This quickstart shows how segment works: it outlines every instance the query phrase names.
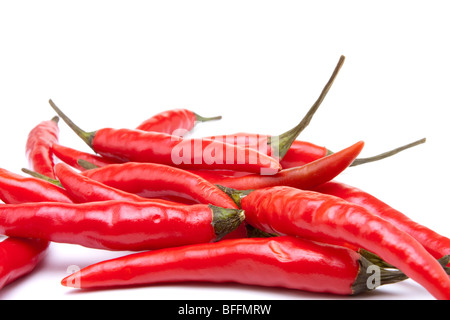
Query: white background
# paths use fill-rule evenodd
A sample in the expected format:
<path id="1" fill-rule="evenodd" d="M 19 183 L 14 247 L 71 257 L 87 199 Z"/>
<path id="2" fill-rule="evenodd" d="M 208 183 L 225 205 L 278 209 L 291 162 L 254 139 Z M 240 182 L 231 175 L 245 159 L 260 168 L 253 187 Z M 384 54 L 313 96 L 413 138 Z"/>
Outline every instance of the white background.
<path id="1" fill-rule="evenodd" d="M 0 167 L 18 173 L 26 166 L 25 143 L 29 130 L 42 120 L 50 119 L 54 114 L 47 102 L 50 98 L 82 128 L 91 131 L 104 127 L 134 127 L 144 119 L 165 109 L 185 107 L 205 116 L 223 115 L 220 122 L 199 124 L 193 134 L 197 136 L 245 131 L 278 135 L 296 124 L 316 99 L 342 53 L 346 61 L 328 96 L 301 138 L 337 151 L 361 139 L 367 142 L 361 156 L 369 156 L 424 137 L 427 143 L 387 160 L 349 169 L 337 179 L 352 184 L 377 196 L 417 221 L 444 235 L 450 236 L 450 209 L 447 201 L 449 190 L 449 131 L 448 127 L 450 56 L 448 44 L 450 6 L 447 1 L 379 1 L 375 3 L 356 1 L 4 1 L 0 1 L 0 131 L 2 152 Z M 72 245 L 52 244 L 47 258 L 35 272 L 0 291 L 0 299 L 342 299 L 335 296 L 235 285 L 186 284 L 81 292 L 59 285 L 69 265 L 84 266 L 126 253 L 94 250 Z M 412 280 L 400 284 L 383 287 L 371 294 L 360 296 L 355 299 L 432 299 L 430 295 Z M 86 151 L 90 150 L 61 122 L 60 143 Z"/>

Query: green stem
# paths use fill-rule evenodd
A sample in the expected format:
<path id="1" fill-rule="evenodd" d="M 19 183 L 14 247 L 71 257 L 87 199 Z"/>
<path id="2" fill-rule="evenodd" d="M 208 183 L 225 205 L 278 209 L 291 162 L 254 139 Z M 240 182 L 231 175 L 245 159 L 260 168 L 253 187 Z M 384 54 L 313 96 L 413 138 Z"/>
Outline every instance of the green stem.
<path id="1" fill-rule="evenodd" d="M 250 190 L 239 190 L 227 187 L 220 185 L 216 185 L 217 187 L 225 193 L 235 202 L 238 207 L 241 207 L 241 202 L 242 198 L 243 198 L 252 192 L 254 190 L 248 189 Z"/>
<path id="2" fill-rule="evenodd" d="M 345 60 L 345 56 L 342 55 L 339 60 L 329 80 L 323 89 L 319 97 L 318 98 L 298 125 L 286 132 L 278 136 L 271 137 L 267 143 L 273 147 L 277 143 L 279 159 L 281 160 L 287 152 L 294 141 L 299 135 L 309 124 L 312 118 L 325 98 Z"/>
<path id="3" fill-rule="evenodd" d="M 99 167 L 98 166 L 86 160 L 82 159 L 78 159 L 77 162 L 81 167 L 87 170 L 95 169 Z"/>
<path id="4" fill-rule="evenodd" d="M 265 232 L 248 224 L 246 224 L 245 227 L 246 227 L 247 235 L 248 238 L 262 238 L 277 237 L 280 235 L 276 234 Z"/>
<path id="5" fill-rule="evenodd" d="M 93 139 L 95 135 L 95 132 L 87 132 L 83 130 L 79 127 L 56 106 L 50 98 L 49 102 L 51 106 L 54 110 L 63 120 L 87 145 L 92 148 L 93 144 Z"/>
<path id="6" fill-rule="evenodd" d="M 216 240 L 219 240 L 226 235 L 231 232 L 235 230 L 245 219 L 244 210 L 235 209 L 218 207 L 217 206 L 209 205 L 209 206 L 212 211 L 212 217 L 213 215 L 212 223 L 216 236 Z"/>
<path id="7" fill-rule="evenodd" d="M 422 144 L 426 142 L 426 138 L 424 138 L 405 145 L 386 152 L 380 154 L 375 156 L 364 158 L 356 158 L 350 166 L 355 166 L 380 160 L 387 158 L 407 149 L 411 148 L 418 145 Z"/>
<path id="8" fill-rule="evenodd" d="M 24 168 L 20 169 L 25 173 L 33 177 L 38 178 L 42 180 L 46 181 L 58 186 L 62 187 L 62 186 L 59 180 L 53 179 L 47 176 L 31 170 Z"/>
<path id="9" fill-rule="evenodd" d="M 362 255 L 361 255 L 358 261 L 360 266 L 359 271 L 355 280 L 352 286 L 352 294 L 355 295 L 365 292 L 373 290 L 378 286 L 400 282 L 409 278 L 404 273 L 397 269 L 391 270 L 382 265 L 379 265 L 367 259 Z M 372 283 L 374 282 L 370 281 L 375 279 L 372 279 L 378 276 L 374 274 L 377 270 L 379 278 L 377 278 L 378 282 Z"/>
<path id="10" fill-rule="evenodd" d="M 204 117 L 199 115 L 195 113 L 194 113 L 196 121 L 201 122 L 205 122 L 209 121 L 218 120 L 222 119 L 222 116 L 208 117 Z"/>

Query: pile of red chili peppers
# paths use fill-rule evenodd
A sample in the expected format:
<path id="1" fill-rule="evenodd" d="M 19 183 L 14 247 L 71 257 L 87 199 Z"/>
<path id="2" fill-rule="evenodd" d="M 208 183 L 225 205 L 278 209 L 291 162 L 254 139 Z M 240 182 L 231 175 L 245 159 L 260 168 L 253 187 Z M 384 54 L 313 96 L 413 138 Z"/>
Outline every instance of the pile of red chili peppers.
<path id="1" fill-rule="evenodd" d="M 357 158 L 365 144 L 361 141 L 335 153 L 314 143 L 298 140 L 298 136 L 308 124 L 330 89 L 344 61 L 343 55 L 317 100 L 298 125 L 278 136 L 242 132 L 234 134 L 189 139 L 187 135 L 198 122 L 217 120 L 221 117 L 206 118 L 186 109 L 167 110 L 144 121 L 135 128 L 104 128 L 91 132 L 84 131 L 73 122 L 50 99 L 50 104 L 57 114 L 53 119 L 40 122 L 29 133 L 25 152 L 30 165 L 22 175 L 0 168 L 0 234 L 6 237 L 0 244 L 0 288 L 25 275 L 38 276 L 37 272 L 30 274 L 45 256 L 51 242 L 67 243 L 98 249 L 132 251 L 136 253 L 87 266 L 63 279 L 62 285 L 79 289 L 151 285 L 185 281 L 229 282 L 257 286 L 279 287 L 340 295 L 355 295 L 373 290 L 380 285 L 392 284 L 410 278 L 418 283 L 437 299 L 450 299 L 449 257 L 450 253 L 450 239 L 414 221 L 375 197 L 357 188 L 333 180 L 348 167 L 381 159 L 421 143 L 424 139 L 371 158 Z M 59 143 L 59 119 L 63 120 L 94 152 L 84 152 Z"/>

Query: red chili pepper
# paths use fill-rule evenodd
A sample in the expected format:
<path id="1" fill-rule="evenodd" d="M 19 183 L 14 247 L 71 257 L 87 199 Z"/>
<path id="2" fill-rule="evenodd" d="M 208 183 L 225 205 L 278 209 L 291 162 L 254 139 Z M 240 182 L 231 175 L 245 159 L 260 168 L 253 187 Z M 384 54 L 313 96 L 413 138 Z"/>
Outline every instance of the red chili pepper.
<path id="1" fill-rule="evenodd" d="M 200 176 L 214 184 L 241 190 L 262 188 L 281 185 L 294 187 L 302 189 L 309 189 L 316 186 L 331 180 L 343 171 L 351 164 L 361 151 L 365 143 L 361 141 L 351 146 L 340 151 L 300 167 L 284 169 L 272 176 L 263 176 L 255 174 L 251 174 L 235 173 L 230 171 L 197 170 L 192 172 Z"/>
<path id="2" fill-rule="evenodd" d="M 50 243 L 44 240 L 34 239 L 8 238 L 0 242 L 0 289 L 19 278 L 32 272 L 35 268 L 42 260 L 46 254 L 49 244 Z"/>
<path id="3" fill-rule="evenodd" d="M 346 184 L 334 181 L 330 181 L 314 189 L 315 191 L 336 196 L 352 203 L 362 206 L 371 213 L 385 219 L 413 237 L 423 245 L 425 249 L 429 252 L 436 258 L 441 258 L 442 256 L 450 254 L 450 239 L 412 220 L 401 212 L 393 208 L 372 195 L 357 188 Z"/>
<path id="4" fill-rule="evenodd" d="M 221 116 L 209 117 L 203 117 L 190 110 L 186 109 L 172 109 L 159 113 L 144 121 L 136 128 L 140 130 L 147 131 L 161 132 L 173 135 L 182 136 L 188 132 L 192 130 L 197 122 L 203 122 L 221 119 Z"/>
<path id="5" fill-rule="evenodd" d="M 7 204 L 0 206 L 0 233 L 8 236 L 43 239 L 48 241 L 77 244 L 87 247 L 111 250 L 148 250 L 188 244 L 217 241 L 240 225 L 244 218 L 242 210 L 221 208 L 210 205 L 172 206 L 155 202 L 108 201 L 77 204 L 55 203 L 50 202 L 17 204 L 11 205 Z"/>
<path id="6" fill-rule="evenodd" d="M 92 154 L 74 149 L 69 147 L 54 143 L 51 148 L 52 152 L 57 158 L 71 166 L 81 171 L 87 170 L 84 167 L 79 165 L 77 161 L 81 159 L 93 164 L 96 166 L 100 167 L 111 164 L 117 163 L 120 161 L 116 161 Z"/>
<path id="7" fill-rule="evenodd" d="M 83 175 L 111 187 L 141 196 L 147 198 L 160 198 L 177 202 L 211 204 L 226 208 L 237 208 L 236 204 L 222 191 L 218 187 L 206 180 L 190 172 L 174 167 L 159 164 L 127 162 L 128 163 L 116 164 L 95 169 L 84 171 Z"/>
<path id="8" fill-rule="evenodd" d="M 26 155 L 29 161 L 29 165 L 33 170 L 49 177 L 54 178 L 53 165 L 54 165 L 53 156 L 50 146 L 58 141 L 59 131 L 58 123 L 59 117 L 54 117 L 53 119 L 41 122 L 29 132 L 26 144 Z"/>
<path id="9" fill-rule="evenodd" d="M 64 189 L 61 188 L 49 182 L 32 177 L 25 177 L 2 168 L 0 168 L 0 199 L 6 203 L 11 204 L 15 204 L 27 202 L 45 202 L 49 201 L 70 203 L 73 202 Z"/>
<path id="10" fill-rule="evenodd" d="M 85 132 L 77 126 L 50 100 L 50 104 L 58 114 L 94 151 L 106 157 L 125 162 L 148 162 L 164 164 L 184 168 L 191 168 L 230 169 L 240 171 L 276 173 L 281 169 L 279 162 L 275 159 L 251 149 L 247 149 L 206 139 L 187 139 L 163 133 L 153 132 L 147 132 L 140 130 L 105 128 L 92 132 Z"/>
<path id="11" fill-rule="evenodd" d="M 348 202 L 336 197 L 312 191 L 306 191 L 288 187 L 272 187 L 253 191 L 241 199 L 241 208 L 245 210 L 246 220 L 249 224 L 266 232 L 284 235 L 292 235 L 320 241 L 345 241 L 374 253 L 386 262 L 395 266 L 430 292 L 436 299 L 450 299 L 450 279 L 438 261 L 425 250 L 422 245 L 409 235 L 385 220 L 372 214 L 362 207 Z"/>
<path id="12" fill-rule="evenodd" d="M 374 272 L 368 268 L 373 265 L 361 255 L 349 249 L 317 243 L 293 237 L 286 236 L 274 238 L 254 238 L 227 240 L 212 244 L 200 244 L 133 254 L 97 263 L 87 267 L 63 279 L 61 283 L 65 286 L 85 289 L 90 288 L 99 288 L 193 281 L 224 283 L 228 282 L 271 287 L 281 287 L 299 290 L 344 295 L 354 295 L 375 289 L 370 278 Z M 398 271 L 385 270 L 380 266 L 381 274 L 380 285 L 402 281 L 408 277 Z"/>

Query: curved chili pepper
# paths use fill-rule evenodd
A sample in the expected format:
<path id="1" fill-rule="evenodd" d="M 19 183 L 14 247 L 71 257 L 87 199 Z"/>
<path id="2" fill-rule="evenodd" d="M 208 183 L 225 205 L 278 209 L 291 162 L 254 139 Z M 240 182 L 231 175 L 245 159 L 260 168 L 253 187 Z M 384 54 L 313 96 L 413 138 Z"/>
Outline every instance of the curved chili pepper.
<path id="1" fill-rule="evenodd" d="M 33 170 L 49 177 L 54 178 L 53 165 L 54 167 L 53 155 L 51 151 L 51 145 L 58 141 L 59 131 L 58 123 L 59 117 L 55 117 L 50 120 L 43 121 L 33 128 L 29 133 L 26 144 L 26 155 L 29 161 L 29 165 Z"/>
<path id="2" fill-rule="evenodd" d="M 92 248 L 112 250 L 148 250 L 188 244 L 217 241 L 240 225 L 244 218 L 243 210 L 221 208 L 210 205 L 172 206 L 155 202 L 107 201 L 77 204 L 55 203 L 49 202 L 0 205 L 0 234 L 17 237 L 36 238 L 57 242 L 76 244 Z"/>
<path id="3" fill-rule="evenodd" d="M 144 121 L 138 126 L 135 128 L 144 131 L 150 131 L 166 133 L 168 134 L 182 136 L 186 133 L 192 130 L 197 122 L 203 122 L 222 119 L 222 116 L 207 117 L 203 117 L 192 111 L 187 109 L 171 109 L 159 113 Z"/>
<path id="4" fill-rule="evenodd" d="M 343 200 L 337 197 L 311 191 L 306 191 L 288 187 L 275 187 L 251 191 L 248 195 L 241 199 L 241 208 L 245 210 L 246 220 L 249 224 L 266 232 L 284 235 L 293 235 L 315 240 L 332 242 L 333 240 L 344 241 L 363 248 L 375 254 L 388 263 L 396 267 L 425 288 L 437 299 L 450 299 L 450 279 L 438 261 L 425 250 L 422 245 L 409 235 L 385 220 L 372 214 L 362 207 Z"/>
<path id="5" fill-rule="evenodd" d="M 79 165 L 77 161 L 81 159 L 100 167 L 103 166 L 120 162 L 93 154 L 74 149 L 60 144 L 54 143 L 51 148 L 52 152 L 57 158 L 71 166 L 81 171 L 87 170 L 84 167 Z"/>
<path id="6" fill-rule="evenodd" d="M 81 289 L 144 285 L 163 283 L 194 281 L 221 283 L 230 282 L 251 285 L 288 288 L 306 291 L 344 295 L 354 295 L 374 289 L 369 278 L 373 272 L 368 269 L 372 264 L 361 255 L 349 249 L 317 243 L 293 237 L 286 236 L 274 238 L 254 238 L 227 240 L 212 244 L 200 244 L 134 254 L 97 263 L 87 267 L 61 280 L 62 285 Z M 408 277 L 398 271 L 390 271 L 380 268 L 380 285 L 402 281 Z"/>
<path id="7" fill-rule="evenodd" d="M 372 195 L 357 188 L 346 184 L 334 181 L 330 181 L 314 189 L 315 191 L 336 196 L 352 203 L 362 206 L 371 213 L 385 219 L 413 237 L 424 246 L 425 249 L 432 254 L 435 258 L 439 258 L 450 253 L 450 239 L 412 220 L 401 212 L 393 208 Z"/>
<path id="8" fill-rule="evenodd" d="M 241 190 L 250 189 L 255 189 L 281 185 L 294 187 L 302 189 L 309 189 L 316 186 L 331 180 L 347 168 L 351 164 L 361 151 L 365 143 L 361 141 L 340 151 L 307 164 L 301 167 L 297 167 L 288 169 L 284 169 L 274 175 L 266 176 L 251 174 L 235 173 L 231 171 L 225 171 L 201 170 L 191 171 L 214 184 Z"/>
<path id="9" fill-rule="evenodd" d="M 48 241 L 36 239 L 8 238 L 0 242 L 0 289 L 19 278 L 32 272 L 35 268 L 42 260 L 46 254 L 49 243 Z"/>
<path id="10" fill-rule="evenodd" d="M 237 208 L 236 204 L 222 191 L 218 187 L 206 180 L 194 174 L 179 168 L 159 164 L 127 162 L 128 163 L 116 164 L 81 172 L 87 177 L 112 187 L 147 198 L 161 198 L 178 202 L 211 204 L 226 208 Z"/>
<path id="11" fill-rule="evenodd" d="M 92 132 L 85 132 L 77 126 L 50 100 L 50 105 L 75 133 L 97 153 L 103 156 L 124 162 L 149 162 L 194 169 L 204 168 L 217 169 L 230 169 L 239 171 L 276 173 L 281 169 L 279 162 L 273 158 L 252 149 L 243 148 L 206 139 L 186 139 L 164 133 L 150 132 L 139 130 L 105 128 Z"/>

